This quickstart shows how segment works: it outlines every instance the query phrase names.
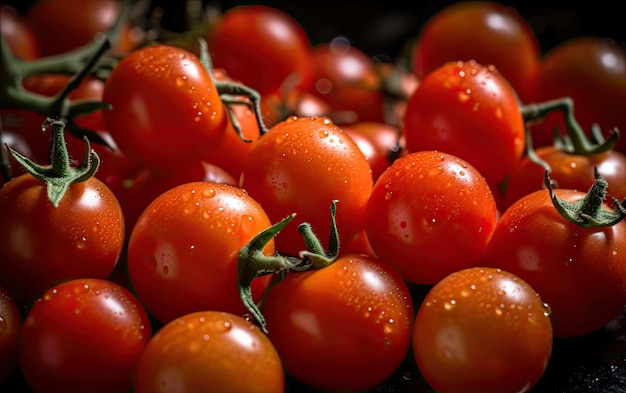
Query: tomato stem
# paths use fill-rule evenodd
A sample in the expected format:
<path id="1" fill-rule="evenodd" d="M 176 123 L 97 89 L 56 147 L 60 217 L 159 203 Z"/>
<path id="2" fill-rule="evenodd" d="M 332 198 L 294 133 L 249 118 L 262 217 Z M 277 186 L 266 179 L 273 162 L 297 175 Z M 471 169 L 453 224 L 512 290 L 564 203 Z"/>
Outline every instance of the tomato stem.
<path id="1" fill-rule="evenodd" d="M 43 166 L 36 163 L 8 146 L 7 147 L 14 159 L 25 168 L 28 173 L 45 183 L 47 187 L 47 194 L 54 207 L 58 207 L 60 201 L 67 190 L 72 184 L 85 181 L 94 175 L 98 168 L 100 161 L 99 157 L 96 152 L 92 150 L 88 138 L 84 136 L 85 146 L 85 153 L 82 162 L 75 168 L 71 167 L 64 135 L 65 123 L 59 120 L 55 120 L 48 118 L 44 124 L 50 126 L 52 134 L 51 161 L 51 165 L 47 166 Z"/>
<path id="2" fill-rule="evenodd" d="M 562 217 L 579 226 L 586 228 L 592 227 L 611 226 L 615 225 L 626 217 L 626 207 L 624 207 L 626 200 L 622 202 L 613 197 L 610 197 L 615 207 L 613 210 L 603 208 L 603 201 L 605 200 L 608 183 L 599 173 L 596 166 L 594 170 L 595 181 L 586 196 L 574 202 L 569 202 L 558 197 L 555 192 L 550 180 L 548 171 L 545 172 L 544 181 L 546 187 L 549 191 L 553 204 Z"/>

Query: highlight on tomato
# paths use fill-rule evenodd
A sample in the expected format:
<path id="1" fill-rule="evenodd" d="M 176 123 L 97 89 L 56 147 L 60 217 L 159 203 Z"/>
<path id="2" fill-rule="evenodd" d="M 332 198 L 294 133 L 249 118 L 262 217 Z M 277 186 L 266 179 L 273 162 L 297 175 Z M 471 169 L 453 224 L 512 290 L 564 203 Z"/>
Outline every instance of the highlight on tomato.
<path id="1" fill-rule="evenodd" d="M 413 355 L 421 374 L 432 389 L 438 392 L 492 392 L 509 393 L 530 392 L 545 372 L 552 354 L 553 337 L 549 306 L 535 289 L 521 278 L 507 271 L 490 267 L 476 266 L 453 272 L 435 284 L 427 293 L 417 312 L 412 339 Z"/>

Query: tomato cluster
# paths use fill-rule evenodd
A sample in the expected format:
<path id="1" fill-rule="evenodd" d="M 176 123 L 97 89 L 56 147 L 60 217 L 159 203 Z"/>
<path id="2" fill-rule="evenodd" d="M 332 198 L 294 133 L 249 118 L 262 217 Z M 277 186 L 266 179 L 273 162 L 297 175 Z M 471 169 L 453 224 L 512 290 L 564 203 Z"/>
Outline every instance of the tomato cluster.
<path id="1" fill-rule="evenodd" d="M 1 3 L 0 132 L 3 144 L 0 191 L 0 388 L 32 392 L 198 392 L 372 391 L 403 379 L 403 388 L 453 392 L 537 392 L 557 363 L 555 347 L 606 331 L 626 307 L 626 168 L 623 105 L 626 101 L 626 55 L 623 47 L 607 37 L 576 37 L 544 52 L 532 27 L 513 6 L 487 1 L 454 3 L 434 14 L 406 44 L 406 52 L 396 61 L 376 60 L 345 37 L 316 41 L 295 17 L 281 9 L 260 4 L 212 9 L 183 31 L 167 30 L 160 7 L 141 19 L 142 2 L 106 0 L 51 0 L 33 3 L 21 11 Z M 56 20 L 48 16 L 61 9 L 73 9 Z"/>

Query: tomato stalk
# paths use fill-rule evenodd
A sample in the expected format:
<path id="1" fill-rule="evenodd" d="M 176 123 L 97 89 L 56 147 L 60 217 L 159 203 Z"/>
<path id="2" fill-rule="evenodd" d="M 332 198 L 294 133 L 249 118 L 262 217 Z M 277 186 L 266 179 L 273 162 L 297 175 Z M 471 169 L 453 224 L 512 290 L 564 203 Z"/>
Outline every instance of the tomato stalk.
<path id="1" fill-rule="evenodd" d="M 72 184 L 85 181 L 94 175 L 98 168 L 100 161 L 99 157 L 96 152 L 92 150 L 88 138 L 84 136 L 85 146 L 85 153 L 82 162 L 75 168 L 70 165 L 70 159 L 65 141 L 64 134 L 65 123 L 59 120 L 55 120 L 48 118 L 44 124 L 50 126 L 52 134 L 51 161 L 51 165 L 47 166 L 43 166 L 36 163 L 8 146 L 7 147 L 13 158 L 25 168 L 28 173 L 45 183 L 47 187 L 47 194 L 54 207 L 58 207 L 60 201 L 67 190 Z"/>
<path id="2" fill-rule="evenodd" d="M 603 203 L 606 197 L 606 193 L 608 186 L 608 182 L 601 176 L 596 168 L 594 168 L 595 181 L 585 197 L 574 202 L 570 202 L 560 198 L 556 195 L 550 180 L 548 171 L 545 172 L 544 182 L 546 187 L 549 191 L 553 204 L 562 217 L 575 224 L 583 228 L 606 226 L 612 226 L 623 220 L 626 216 L 626 199 L 622 202 L 613 197 L 610 197 L 615 207 L 612 211 L 603 207 Z"/>

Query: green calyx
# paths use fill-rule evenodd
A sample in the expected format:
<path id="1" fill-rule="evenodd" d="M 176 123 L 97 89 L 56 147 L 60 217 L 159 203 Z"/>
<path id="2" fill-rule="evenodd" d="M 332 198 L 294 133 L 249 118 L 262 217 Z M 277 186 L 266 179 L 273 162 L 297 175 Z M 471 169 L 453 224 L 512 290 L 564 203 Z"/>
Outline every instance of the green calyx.
<path id="1" fill-rule="evenodd" d="M 55 208 L 58 206 L 66 191 L 72 184 L 85 181 L 94 175 L 98 168 L 100 161 L 99 157 L 96 152 L 92 150 L 88 138 L 84 137 L 85 145 L 85 153 L 82 162 L 76 167 L 71 167 L 70 160 L 65 141 L 64 133 L 65 123 L 59 120 L 47 119 L 43 126 L 50 126 L 52 134 L 51 161 L 51 165 L 47 166 L 39 165 L 10 147 L 6 146 L 15 160 L 25 168 L 27 172 L 47 185 L 47 194 L 49 199 Z"/>
<path id="2" fill-rule="evenodd" d="M 544 181 L 546 187 L 549 191 L 553 203 L 558 212 L 569 221 L 583 228 L 610 226 L 615 225 L 626 218 L 626 200 L 622 202 L 613 197 L 610 198 L 614 206 L 613 210 L 605 208 L 603 203 L 606 199 L 606 194 L 608 186 L 608 182 L 601 176 L 596 168 L 594 169 L 595 181 L 586 196 L 574 202 L 567 201 L 558 197 L 555 192 L 550 180 L 548 171 L 545 172 Z"/>

